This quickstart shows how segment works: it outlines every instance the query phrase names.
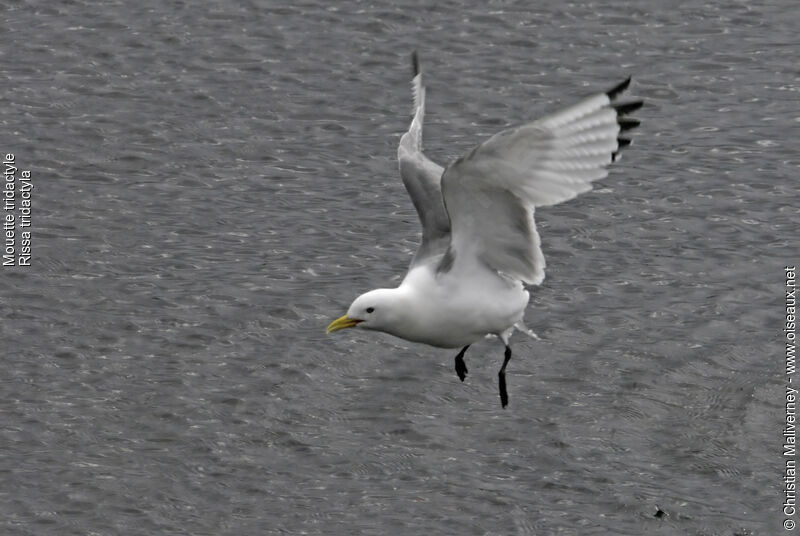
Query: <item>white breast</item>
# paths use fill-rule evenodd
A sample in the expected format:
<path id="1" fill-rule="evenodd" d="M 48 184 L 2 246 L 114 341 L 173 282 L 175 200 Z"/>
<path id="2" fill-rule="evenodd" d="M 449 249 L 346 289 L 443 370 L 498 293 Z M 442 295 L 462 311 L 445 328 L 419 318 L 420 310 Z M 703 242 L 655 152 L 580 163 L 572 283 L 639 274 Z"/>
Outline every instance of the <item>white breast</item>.
<path id="1" fill-rule="evenodd" d="M 427 267 L 420 267 L 410 271 L 400 288 L 404 291 L 407 315 L 397 324 L 392 333 L 405 339 L 445 348 L 463 347 L 476 341 L 491 333 L 498 334 L 511 327 L 522 318 L 529 296 L 520 283 L 511 283 L 488 270 L 478 276 L 473 274 L 468 278 L 460 277 L 456 274 L 439 274 Z"/>

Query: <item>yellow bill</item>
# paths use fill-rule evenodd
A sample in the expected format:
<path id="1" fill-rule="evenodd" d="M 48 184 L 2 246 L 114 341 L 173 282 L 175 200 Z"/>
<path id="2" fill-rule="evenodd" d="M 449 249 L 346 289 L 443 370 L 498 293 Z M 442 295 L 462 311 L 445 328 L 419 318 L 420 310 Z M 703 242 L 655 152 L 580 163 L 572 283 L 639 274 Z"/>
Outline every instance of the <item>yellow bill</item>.
<path id="1" fill-rule="evenodd" d="M 345 315 L 335 320 L 327 327 L 326 332 L 329 334 L 336 331 L 347 328 L 351 328 L 357 325 L 357 324 L 363 320 L 353 319 Z"/>

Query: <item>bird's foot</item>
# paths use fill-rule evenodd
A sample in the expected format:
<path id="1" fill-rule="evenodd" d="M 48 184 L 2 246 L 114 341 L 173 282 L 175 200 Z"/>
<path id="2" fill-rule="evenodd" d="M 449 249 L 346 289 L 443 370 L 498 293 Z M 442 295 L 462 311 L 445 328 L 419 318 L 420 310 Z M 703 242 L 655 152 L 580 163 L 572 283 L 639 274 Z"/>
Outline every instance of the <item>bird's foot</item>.
<path id="1" fill-rule="evenodd" d="M 510 346 L 506 346 L 505 351 L 503 364 L 498 374 L 499 384 L 499 389 L 502 407 L 505 408 L 508 404 L 508 394 L 507 390 L 505 374 L 505 370 L 507 365 L 510 360 L 512 354 Z"/>
<path id="2" fill-rule="evenodd" d="M 459 378 L 463 382 L 468 371 L 463 357 L 466 351 L 469 346 L 465 346 L 459 353 L 455 358 L 455 370 Z"/>
<path id="3" fill-rule="evenodd" d="M 459 378 L 462 382 L 464 381 L 468 370 L 462 356 L 457 356 L 455 362 L 455 369 L 457 374 Z"/>
<path id="4" fill-rule="evenodd" d="M 499 380 L 499 389 L 502 407 L 505 408 L 508 404 L 508 395 L 507 391 L 505 375 L 504 371 L 500 371 L 498 374 Z"/>

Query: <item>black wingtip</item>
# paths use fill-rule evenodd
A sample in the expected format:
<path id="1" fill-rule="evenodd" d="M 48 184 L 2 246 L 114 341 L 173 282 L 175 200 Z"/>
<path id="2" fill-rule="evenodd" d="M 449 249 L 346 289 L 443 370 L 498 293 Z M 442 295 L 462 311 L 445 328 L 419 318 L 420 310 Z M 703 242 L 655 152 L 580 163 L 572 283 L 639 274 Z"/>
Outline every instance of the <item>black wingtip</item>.
<path id="1" fill-rule="evenodd" d="M 618 116 L 624 115 L 632 112 L 639 109 L 643 106 L 643 100 L 638 100 L 640 101 L 636 101 L 614 104 L 611 105 L 617 112 Z"/>
<path id="2" fill-rule="evenodd" d="M 627 131 L 637 127 L 642 123 L 638 120 L 633 118 L 621 117 L 617 117 L 617 123 L 619 124 L 621 132 Z"/>
<path id="3" fill-rule="evenodd" d="M 618 146 L 617 150 L 612 153 L 612 163 L 617 161 L 619 158 L 621 150 L 625 147 L 631 145 L 632 139 L 619 137 L 617 138 Z"/>
<path id="4" fill-rule="evenodd" d="M 631 82 L 632 78 L 630 75 L 625 80 L 608 91 L 607 90 L 606 95 L 612 100 L 628 88 Z"/>
<path id="5" fill-rule="evenodd" d="M 418 53 L 415 49 L 412 53 L 412 62 L 413 76 L 416 77 L 420 72 Z"/>

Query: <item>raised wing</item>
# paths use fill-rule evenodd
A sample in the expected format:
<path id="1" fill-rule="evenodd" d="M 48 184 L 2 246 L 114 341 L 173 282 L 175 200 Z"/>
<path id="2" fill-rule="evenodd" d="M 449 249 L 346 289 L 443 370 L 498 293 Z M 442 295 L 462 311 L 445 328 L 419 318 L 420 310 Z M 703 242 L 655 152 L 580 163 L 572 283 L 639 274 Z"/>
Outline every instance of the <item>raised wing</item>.
<path id="1" fill-rule="evenodd" d="M 414 106 L 414 115 L 409 129 L 401 138 L 398 150 L 398 159 L 402 180 L 418 214 L 422 227 L 422 241 L 417 252 L 412 260 L 410 268 L 422 263 L 435 259 L 446 251 L 450 240 L 450 222 L 444 204 L 441 191 L 441 177 L 445 169 L 426 157 L 422 151 L 422 130 L 425 107 L 425 89 L 422 83 L 422 76 L 416 51 L 412 55 L 414 73 L 413 82 Z"/>
<path id="2" fill-rule="evenodd" d="M 619 104 L 613 100 L 629 86 L 629 78 L 606 93 L 596 94 L 560 111 L 533 122 L 498 133 L 447 168 L 442 179 L 442 191 L 452 230 L 450 250 L 439 267 L 440 272 L 448 270 L 455 262 L 477 261 L 499 272 L 528 284 L 538 285 L 544 280 L 545 261 L 533 218 L 534 208 L 561 203 L 591 189 L 593 181 L 607 176 L 607 166 L 616 159 L 621 148 L 630 144 L 630 140 L 619 136 L 620 132 L 637 126 L 639 122 L 624 116 L 641 107 L 642 101 Z"/>

